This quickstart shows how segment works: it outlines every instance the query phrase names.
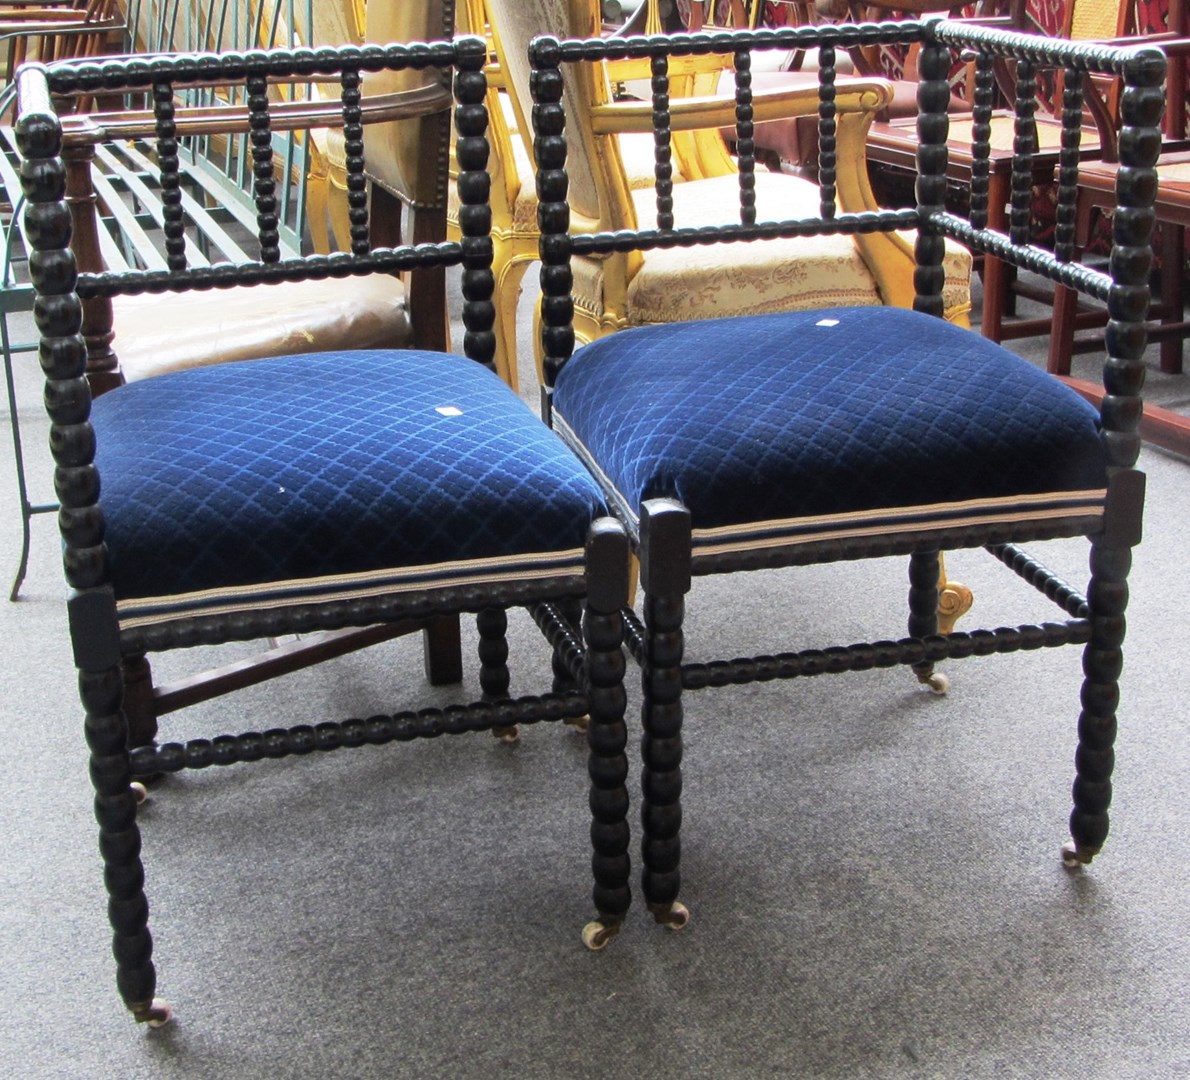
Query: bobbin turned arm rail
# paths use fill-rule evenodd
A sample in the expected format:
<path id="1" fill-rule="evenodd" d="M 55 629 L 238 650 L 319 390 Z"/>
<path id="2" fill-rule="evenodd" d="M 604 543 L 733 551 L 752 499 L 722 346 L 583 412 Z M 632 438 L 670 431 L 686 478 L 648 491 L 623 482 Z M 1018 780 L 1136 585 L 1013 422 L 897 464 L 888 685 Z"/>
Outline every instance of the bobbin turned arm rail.
<path id="1" fill-rule="evenodd" d="M 1028 247 L 1031 182 L 1027 161 L 1013 170 L 1011 224 L 1007 235 L 986 229 L 987 173 L 976 173 L 972 186 L 973 207 L 983 204 L 968 220 L 945 211 L 945 179 L 934 166 L 924 194 L 919 190 L 925 243 L 944 234 L 1106 302 L 1109 310 L 1103 383 L 1105 392 L 1100 408 L 1104 439 L 1114 470 L 1128 469 L 1135 464 L 1140 448 L 1141 393 L 1145 376 L 1146 316 L 1150 300 L 1151 235 L 1155 218 L 1152 202 L 1165 93 L 1166 56 L 1158 49 L 1147 45 L 1121 49 L 1094 43 L 1077 43 L 942 21 L 925 23 L 928 41 L 921 58 L 923 75 L 920 159 L 946 154 L 943 93 L 952 48 L 978 47 L 986 77 L 991 56 L 1018 57 L 1018 84 L 1025 95 L 1032 89 L 1036 65 L 1065 66 L 1066 87 L 1062 115 L 1065 136 L 1058 166 L 1059 187 L 1055 252 Z M 1074 264 L 1073 238 L 1078 160 L 1077 132 L 1081 123 L 1084 76 L 1096 73 L 1123 77 L 1118 148 L 1120 163 L 1113 231 L 1114 255 L 1111 275 Z M 975 125 L 977 138 L 990 119 L 990 106 L 977 102 Z M 1028 149 L 1017 152 L 1027 159 Z"/>
<path id="2" fill-rule="evenodd" d="M 70 144 L 142 137 L 155 135 L 155 120 L 150 110 L 92 112 L 84 115 L 64 117 L 62 123 L 64 144 Z M 451 103 L 449 91 L 442 87 L 432 86 L 365 99 L 361 104 L 361 115 L 365 123 L 410 119 L 448 110 Z M 250 131 L 248 111 L 232 104 L 177 109 L 175 117 L 178 135 L 241 134 Z M 343 111 L 326 102 L 303 100 L 276 102 L 271 109 L 271 128 L 275 131 L 303 130 L 312 127 L 343 127 Z"/>

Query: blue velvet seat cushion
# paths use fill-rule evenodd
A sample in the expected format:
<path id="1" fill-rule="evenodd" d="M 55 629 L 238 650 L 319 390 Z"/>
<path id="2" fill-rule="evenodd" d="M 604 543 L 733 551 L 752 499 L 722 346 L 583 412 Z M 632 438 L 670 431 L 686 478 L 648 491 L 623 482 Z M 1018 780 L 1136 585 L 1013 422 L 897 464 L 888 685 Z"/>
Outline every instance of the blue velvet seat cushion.
<path id="1" fill-rule="evenodd" d="M 554 424 L 614 490 L 613 497 L 634 515 L 645 498 L 675 496 L 690 509 L 694 529 L 715 529 L 753 522 L 819 518 L 871 528 L 872 511 L 969 503 L 980 506 L 1047 505 L 1079 492 L 1101 507 L 1107 469 L 1095 410 L 1054 378 L 973 332 L 916 312 L 886 307 L 853 307 L 653 326 L 618 332 L 579 349 L 559 373 L 553 398 Z"/>
<path id="2" fill-rule="evenodd" d="M 195 369 L 130 384 L 96 399 L 93 410 L 111 573 L 117 598 L 162 597 L 280 582 L 353 581 L 390 569 L 516 558 L 531 569 L 540 553 L 582 552 L 590 522 L 605 511 L 603 496 L 575 457 L 514 393 L 486 368 L 462 357 L 415 351 L 365 350 L 282 357 Z"/>

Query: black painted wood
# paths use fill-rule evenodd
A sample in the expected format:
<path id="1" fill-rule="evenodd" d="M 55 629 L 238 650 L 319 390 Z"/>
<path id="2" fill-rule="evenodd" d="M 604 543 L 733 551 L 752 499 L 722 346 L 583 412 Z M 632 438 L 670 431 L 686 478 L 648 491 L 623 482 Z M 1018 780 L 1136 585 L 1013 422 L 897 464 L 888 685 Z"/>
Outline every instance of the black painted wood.
<path id="1" fill-rule="evenodd" d="M 987 53 L 980 53 L 975 64 L 975 80 L 972 117 L 973 123 L 974 155 L 971 172 L 970 199 L 970 221 L 972 226 L 978 229 L 986 228 L 988 220 L 988 208 L 990 173 L 989 155 L 990 151 L 991 121 L 996 84 L 995 73 L 995 58 Z"/>
<path id="2" fill-rule="evenodd" d="M 641 565 L 644 620 L 626 612 L 626 644 L 642 670 L 643 888 L 657 920 L 679 926 L 687 916 L 679 903 L 682 690 L 907 665 L 926 678 L 939 661 L 1071 645 L 1085 646 L 1070 846 L 1063 853 L 1068 866 L 1089 862 L 1106 838 L 1130 550 L 1139 541 L 1144 479 L 1135 469 L 1150 255 L 1151 204 L 1165 62 L 1157 50 L 1077 44 L 943 20 L 914 23 L 794 28 L 620 39 L 613 43 L 539 38 L 531 48 L 542 241 L 542 344 L 545 360 L 544 415 L 549 418 L 550 388 L 573 351 L 570 257 L 773 237 L 916 228 L 915 308 L 941 316 L 945 238 L 1109 302 L 1112 317 L 1104 369 L 1103 440 L 1111 463 L 1108 502 L 1104 514 L 824 541 L 814 544 L 702 554 L 690 541 L 689 518 L 680 503 L 646 503 L 638 525 L 613 491 L 607 491 L 636 546 Z M 565 117 L 562 101 L 565 65 L 619 56 L 652 57 L 654 102 L 666 101 L 666 57 L 710 50 L 736 56 L 738 136 L 741 150 L 741 225 L 700 228 L 647 227 L 613 234 L 569 235 Z M 684 659 L 683 606 L 691 576 L 891 555 L 910 555 L 909 637 L 708 662 Z M 908 212 L 834 213 L 833 48 L 878 42 L 920 45 L 917 206 Z M 814 219 L 752 225 L 746 208 L 751 170 L 751 68 L 754 51 L 767 47 L 820 49 L 820 132 L 824 155 L 822 212 Z M 1082 87 L 1089 73 L 1122 77 L 1125 124 L 1120 146 L 1121 168 L 1111 276 L 1071 265 L 1068 247 L 1069 192 L 1076 179 Z M 1060 621 L 937 634 L 938 551 L 984 546 L 1027 584 L 1054 602 L 1065 617 Z M 1060 167 L 1060 229 L 1056 254 L 1027 245 L 1038 77 L 1049 70 L 1062 72 L 1064 136 Z M 966 217 L 945 210 L 949 74 L 956 53 L 976 61 L 971 205 Z M 988 229 L 990 119 L 997 61 L 1015 64 L 1015 147 L 1009 228 L 1006 234 Z M 1030 540 L 1080 535 L 1091 541 L 1091 578 L 1085 596 L 1019 547 Z M 668 110 L 654 108 L 659 140 L 668 139 Z"/>
<path id="3" fill-rule="evenodd" d="M 169 1009 L 157 999 L 133 778 L 193 769 L 473 731 L 509 732 L 518 725 L 589 717 L 594 895 L 599 933 L 605 939 L 617 930 L 630 904 L 621 611 L 627 602 L 628 543 L 623 528 L 610 518 L 595 523 L 587 545 L 587 571 L 528 582 L 493 582 L 322 604 L 180 619 L 142 628 L 121 628 L 109 576 L 84 341 L 79 333 L 83 298 L 367 274 L 437 266 L 462 266 L 466 355 L 491 369 L 494 351 L 488 161 L 484 42 L 466 37 L 450 43 L 166 57 L 77 63 L 26 72 L 17 127 L 36 301 L 67 580 L 73 590 L 68 607 L 93 782 L 119 993 L 137 1021 L 163 1022 Z M 478 612 L 481 701 L 444 708 L 419 709 L 152 745 L 153 732 L 130 732 L 125 707 L 123 669 L 143 667 L 146 653 L 172 648 L 433 618 Z M 64 198 L 63 127 L 53 102 L 100 90 L 109 95 L 151 88 L 166 219 L 169 270 L 79 274 L 69 245 L 71 220 Z M 370 250 L 363 171 L 360 74 L 368 69 L 432 66 L 453 69 L 461 241 Z M 186 266 L 178 181 L 176 88 L 192 83 L 216 84 L 221 80 L 247 86 L 260 257 L 255 263 L 195 268 Z M 268 84 L 272 80 L 318 73 L 340 78 L 352 230 L 352 253 L 287 260 L 280 259 Z M 530 606 L 555 656 L 558 689 L 533 697 L 510 698 L 506 608 Z"/>

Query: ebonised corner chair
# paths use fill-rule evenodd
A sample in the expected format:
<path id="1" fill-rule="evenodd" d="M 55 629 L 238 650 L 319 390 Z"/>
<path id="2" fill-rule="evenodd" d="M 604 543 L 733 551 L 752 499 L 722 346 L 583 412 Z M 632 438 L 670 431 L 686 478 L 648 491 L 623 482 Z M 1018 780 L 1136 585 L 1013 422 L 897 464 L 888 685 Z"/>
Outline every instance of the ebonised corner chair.
<path id="1" fill-rule="evenodd" d="M 582 465 L 491 369 L 494 348 L 483 41 L 465 37 L 449 43 L 172 55 L 22 69 L 17 129 L 36 304 L 69 596 L 68 619 L 81 692 L 120 996 L 138 1021 L 166 1023 L 170 1007 L 158 998 L 142 866 L 135 776 L 587 716 L 596 918 L 583 937 L 601 940 L 615 932 L 629 905 L 623 634 L 629 560 L 627 539 Z M 478 612 L 482 701 L 130 749 L 121 670 L 124 658 L 150 651 L 339 627 L 389 624 L 458 612 Z M 320 353 L 202 367 L 127 385 L 91 400 L 80 308 L 89 298 L 406 271 L 435 265 L 463 267 L 467 357 L 422 350 Z M 250 130 L 261 258 L 249 263 L 80 274 L 69 246 L 71 211 L 64 198 L 63 124 L 53 104 L 79 92 L 151 93 L 157 118 L 157 160 L 165 193 L 180 189 L 175 138 L 195 120 L 175 104 L 175 92 L 198 83 L 246 86 L 244 113 L 223 118 L 228 130 Z M 350 175 L 362 176 L 362 126 L 373 114 L 360 89 L 363 72 L 404 67 L 453 69 L 462 236 L 458 242 L 369 249 L 365 185 L 351 185 L 352 253 L 279 259 L 272 133 L 318 123 L 325 108 L 342 110 Z M 546 693 L 512 699 L 504 633 L 508 606 L 528 606 L 552 649 L 553 685 Z M 314 77 L 338 83 L 342 97 L 328 107 L 276 102 L 269 83 Z M 180 200 L 165 198 L 170 252 L 182 255 L 185 226 Z M 417 93 L 386 102 L 401 116 L 444 106 Z"/>
<path id="2" fill-rule="evenodd" d="M 903 665 L 927 674 L 937 661 L 1071 644 L 1085 647 L 1069 843 L 1061 851 L 1068 868 L 1091 862 L 1107 835 L 1130 550 L 1140 541 L 1144 478 L 1136 469 L 1156 160 L 1166 59 L 1154 48 L 1109 49 L 930 19 L 919 23 L 842 25 L 619 40 L 616 54 L 653 58 L 652 118 L 657 144 L 657 227 L 596 234 L 569 232 L 562 69 L 611 55 L 608 43 L 539 37 L 531 47 L 542 240 L 543 411 L 553 426 L 588 464 L 630 535 L 640 560 L 644 621 L 629 617 L 628 644 L 642 667 L 642 891 L 657 922 L 680 928 L 689 914 L 679 900 L 683 693 L 696 688 Z M 915 311 L 858 307 L 633 328 L 574 349 L 571 256 L 808 234 L 916 229 Z M 823 185 L 831 182 L 835 49 L 897 42 L 920 44 L 917 205 L 911 209 L 849 216 L 826 209 L 819 218 L 757 223 L 752 190 L 750 59 L 754 48 L 819 49 Z M 709 663 L 684 660 L 683 614 L 692 576 L 906 554 L 910 557 L 908 637 Z M 1082 86 L 1091 72 L 1121 75 L 1125 85 L 1111 278 L 1027 245 L 1033 99 L 1019 93 L 1011 233 L 988 229 L 988 144 L 995 61 L 1015 59 L 1021 88 L 1046 67 L 1064 68 L 1066 145 L 1060 165 L 1059 228 L 1073 230 Z M 1052 377 L 994 343 L 940 319 L 944 236 L 1106 301 L 1111 309 L 1102 408 L 1097 411 Z M 679 118 L 668 113 L 667 58 L 696 50 L 735 53 L 740 171 L 740 224 L 716 228 L 685 228 L 672 217 L 666 147 Z M 939 550 L 981 546 L 1062 609 L 1063 621 L 940 635 L 935 608 Z M 975 59 L 974 160 L 970 217 L 945 211 L 948 73 L 955 50 Z M 1082 535 L 1090 540 L 1091 581 L 1083 595 L 1019 547 L 1020 542 Z"/>

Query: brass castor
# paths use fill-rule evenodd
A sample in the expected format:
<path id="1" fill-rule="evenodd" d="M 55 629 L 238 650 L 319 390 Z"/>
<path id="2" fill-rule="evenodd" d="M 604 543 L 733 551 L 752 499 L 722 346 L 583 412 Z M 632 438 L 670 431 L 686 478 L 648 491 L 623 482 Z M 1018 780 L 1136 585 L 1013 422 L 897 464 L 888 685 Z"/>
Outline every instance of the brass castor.
<path id="1" fill-rule="evenodd" d="M 585 715 L 580 717 L 568 718 L 564 720 L 565 724 L 573 729 L 577 734 L 586 734 L 589 726 L 589 717 Z"/>
<path id="2" fill-rule="evenodd" d="M 586 924 L 582 931 L 582 940 L 587 949 L 594 951 L 602 950 L 618 933 L 621 927 L 621 922 L 606 923 L 597 919 Z"/>
<path id="3" fill-rule="evenodd" d="M 945 673 L 939 672 L 934 672 L 929 675 L 924 677 L 919 676 L 920 681 L 936 696 L 944 696 L 948 693 L 950 686 L 950 682 L 948 677 Z"/>
<path id="4" fill-rule="evenodd" d="M 133 1008 L 134 1017 L 138 1023 L 145 1023 L 152 1028 L 159 1028 L 170 1022 L 173 1017 L 172 1007 L 164 999 L 154 998 L 149 1004 Z"/>
<path id="5" fill-rule="evenodd" d="M 490 729 L 493 737 L 505 744 L 514 744 L 518 742 L 520 738 L 520 732 L 518 724 L 504 727 L 497 727 Z"/>
<path id="6" fill-rule="evenodd" d="M 1080 869 L 1084 866 L 1090 864 L 1097 853 L 1097 849 L 1093 850 L 1079 847 L 1075 841 L 1071 840 L 1063 844 L 1061 851 L 1062 863 L 1067 869 L 1074 870 Z"/>
<path id="7" fill-rule="evenodd" d="M 139 781 L 132 781 L 129 786 L 130 793 L 132 794 L 138 807 L 144 804 L 148 799 L 148 792 L 145 784 Z"/>
<path id="8" fill-rule="evenodd" d="M 675 901 L 670 904 L 648 905 L 656 922 L 672 930 L 681 930 L 688 924 L 690 916 L 689 911 L 684 904 Z"/>

